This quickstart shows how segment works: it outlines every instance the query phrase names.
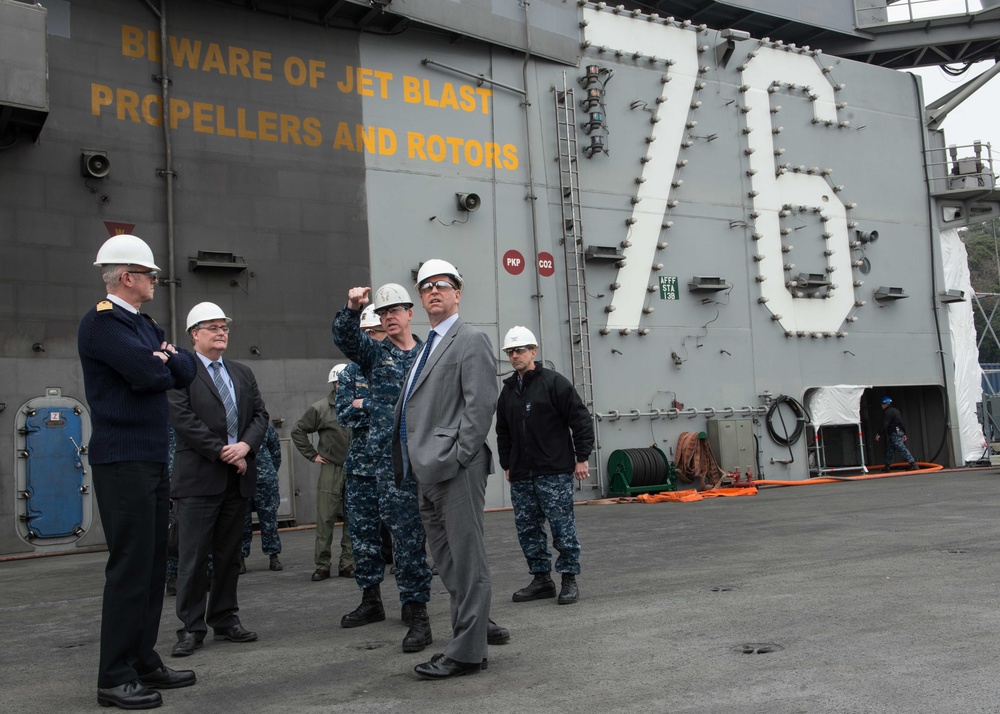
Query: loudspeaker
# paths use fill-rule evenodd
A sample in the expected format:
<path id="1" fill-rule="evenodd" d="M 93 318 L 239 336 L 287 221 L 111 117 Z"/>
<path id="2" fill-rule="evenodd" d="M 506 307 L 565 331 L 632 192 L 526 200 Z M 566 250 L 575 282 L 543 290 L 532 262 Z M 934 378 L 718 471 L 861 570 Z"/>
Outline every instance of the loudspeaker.
<path id="1" fill-rule="evenodd" d="M 859 240 L 863 243 L 870 243 L 874 242 L 878 240 L 879 235 L 878 231 L 874 230 L 870 231 L 865 231 L 857 230 L 856 233 Z"/>
<path id="2" fill-rule="evenodd" d="M 104 178 L 110 173 L 110 162 L 105 151 L 83 150 L 81 156 L 81 175 L 86 178 Z"/>
<path id="3" fill-rule="evenodd" d="M 464 211 L 473 212 L 479 209 L 481 205 L 481 200 L 477 193 L 457 193 L 458 209 Z"/>

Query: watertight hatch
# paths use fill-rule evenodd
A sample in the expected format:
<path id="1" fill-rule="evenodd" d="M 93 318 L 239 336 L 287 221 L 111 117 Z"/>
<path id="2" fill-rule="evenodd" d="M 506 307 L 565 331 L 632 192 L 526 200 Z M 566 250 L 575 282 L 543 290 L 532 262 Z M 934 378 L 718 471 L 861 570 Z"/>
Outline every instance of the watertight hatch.
<path id="1" fill-rule="evenodd" d="M 83 527 L 83 469 L 78 448 L 83 442 L 81 417 L 71 408 L 38 406 L 25 420 L 27 519 L 29 532 L 39 538 L 54 538 L 78 534 Z"/>

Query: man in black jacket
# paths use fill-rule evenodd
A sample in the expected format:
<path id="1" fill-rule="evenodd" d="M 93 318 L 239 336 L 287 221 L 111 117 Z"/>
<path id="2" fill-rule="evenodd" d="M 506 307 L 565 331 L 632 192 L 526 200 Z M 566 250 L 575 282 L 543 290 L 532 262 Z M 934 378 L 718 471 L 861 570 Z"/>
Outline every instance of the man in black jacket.
<path id="1" fill-rule="evenodd" d="M 496 432 L 500 463 L 509 482 L 518 538 L 533 576 L 532 583 L 513 594 L 513 602 L 521 602 L 556 597 L 556 589 L 550 574 L 552 562 L 543 523 L 548 520 L 554 547 L 560 552 L 554 568 L 563 575 L 558 604 L 574 604 L 579 596 L 576 576 L 580 571 L 580 546 L 577 536 L 573 508 L 574 477 L 581 481 L 589 477 L 589 457 L 595 441 L 592 418 L 574 387 L 565 377 L 535 361 L 537 342 L 532 332 L 525 327 L 515 326 L 508 331 L 502 346 L 516 372 L 506 379 L 498 401 Z"/>
<path id="2" fill-rule="evenodd" d="M 894 458 L 897 452 L 907 461 L 910 470 L 920 470 L 905 443 L 907 439 L 906 432 L 901 413 L 898 409 L 892 406 L 892 399 L 886 396 L 882 398 L 881 403 L 883 411 L 883 424 L 882 431 L 875 436 L 876 441 L 880 441 L 882 433 L 886 433 L 887 441 L 885 455 L 885 472 L 891 471 Z"/>

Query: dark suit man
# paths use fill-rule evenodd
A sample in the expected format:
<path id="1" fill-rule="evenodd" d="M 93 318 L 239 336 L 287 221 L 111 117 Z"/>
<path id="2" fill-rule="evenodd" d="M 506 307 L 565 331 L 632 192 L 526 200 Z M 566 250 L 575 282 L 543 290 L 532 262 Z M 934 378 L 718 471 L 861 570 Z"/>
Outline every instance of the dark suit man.
<path id="1" fill-rule="evenodd" d="M 251 369 L 237 362 L 221 360 L 227 347 L 230 318 L 214 303 L 199 303 L 189 312 L 186 325 L 196 353 L 197 375 L 188 388 L 170 391 L 170 419 L 177 439 L 170 494 L 176 500 L 179 539 L 176 613 L 182 623 L 172 656 L 188 656 L 201 646 L 210 625 L 216 639 L 251 643 L 258 635 L 243 628 L 238 616 L 237 591 L 240 549 L 247 502 L 256 492 L 256 454 L 266 434 L 269 419 Z M 214 561 L 211 588 L 206 605 L 206 566 L 209 551 Z"/>
<path id="2" fill-rule="evenodd" d="M 159 271 L 149 246 L 136 236 L 125 234 L 108 239 L 97 253 L 108 295 L 86 314 L 79 325 L 78 346 L 86 393 L 94 424 L 88 450 L 97 502 L 108 546 L 101 629 L 97 703 L 132 710 L 159 707 L 163 699 L 156 690 L 192 686 L 197 678 L 192 670 L 175 671 L 165 667 L 155 649 L 162 607 L 167 549 L 168 486 L 168 390 L 188 385 L 195 376 L 195 356 L 166 342 L 163 330 L 138 309 L 153 299 Z"/>
<path id="3" fill-rule="evenodd" d="M 423 349 L 406 379 L 396 407 L 393 440 L 394 467 L 397 483 L 412 476 L 417 481 L 420 512 L 431 554 L 450 596 L 453 637 L 442 653 L 415 667 L 416 674 L 435 679 L 478 673 L 486 661 L 488 639 L 499 644 L 510 638 L 506 630 L 490 622 L 491 578 L 484 542 L 483 517 L 487 477 L 492 470 L 492 454 L 486 442 L 494 414 L 498 392 L 493 349 L 486 335 L 463 322 L 457 314 L 463 281 L 455 266 L 436 258 L 421 265 L 417 287 L 432 328 Z"/>

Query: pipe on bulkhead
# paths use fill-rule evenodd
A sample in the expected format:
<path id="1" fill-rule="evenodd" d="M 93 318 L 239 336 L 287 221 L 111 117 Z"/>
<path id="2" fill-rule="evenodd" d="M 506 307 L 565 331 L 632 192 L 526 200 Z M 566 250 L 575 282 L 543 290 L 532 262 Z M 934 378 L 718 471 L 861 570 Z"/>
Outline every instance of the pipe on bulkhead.
<path id="1" fill-rule="evenodd" d="M 535 263 L 534 275 L 536 288 L 535 296 L 538 326 L 537 340 L 540 346 L 545 344 L 544 335 L 543 313 L 541 304 L 542 294 L 541 276 L 537 264 L 539 251 L 538 224 L 536 204 L 537 198 L 533 181 L 531 127 L 530 102 L 528 96 L 528 67 L 531 56 L 530 22 L 528 13 L 530 2 L 523 2 L 526 37 L 526 46 L 524 60 L 522 67 L 522 82 L 524 90 L 524 96 L 522 103 L 524 111 L 527 146 L 528 199 L 530 207 L 532 230 L 533 259 Z"/>
<path id="2" fill-rule="evenodd" d="M 159 173 L 166 181 L 166 211 L 167 233 L 167 279 L 163 281 L 168 289 L 169 342 L 177 344 L 177 281 L 175 271 L 176 260 L 174 222 L 174 189 L 173 182 L 175 175 L 172 166 L 172 142 L 169 123 L 169 93 L 167 23 L 167 0 L 160 0 L 159 10 L 148 0 L 143 1 L 159 20 L 161 49 L 160 55 L 161 117 L 164 139 L 165 168 Z"/>

